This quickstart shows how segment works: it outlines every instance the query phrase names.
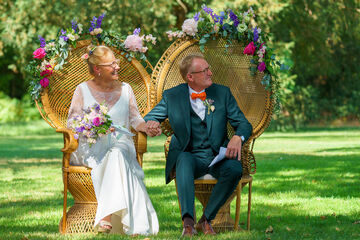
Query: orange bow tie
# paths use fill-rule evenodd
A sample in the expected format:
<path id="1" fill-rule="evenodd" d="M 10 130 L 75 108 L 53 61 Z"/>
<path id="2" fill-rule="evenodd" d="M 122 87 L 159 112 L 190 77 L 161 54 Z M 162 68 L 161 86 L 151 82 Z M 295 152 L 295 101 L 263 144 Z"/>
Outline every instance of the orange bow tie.
<path id="1" fill-rule="evenodd" d="M 194 99 L 198 98 L 202 100 L 203 102 L 206 98 L 206 92 L 204 92 L 197 94 L 198 93 L 193 93 L 191 94 L 191 98 Z"/>

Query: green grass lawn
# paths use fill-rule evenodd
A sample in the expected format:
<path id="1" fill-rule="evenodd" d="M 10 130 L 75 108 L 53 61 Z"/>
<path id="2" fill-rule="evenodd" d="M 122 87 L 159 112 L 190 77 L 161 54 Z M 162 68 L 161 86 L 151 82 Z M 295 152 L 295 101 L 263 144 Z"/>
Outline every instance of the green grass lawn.
<path id="1" fill-rule="evenodd" d="M 313 128 L 293 133 L 264 133 L 256 142 L 254 149 L 257 165 L 257 172 L 254 176 L 251 218 L 251 231 L 223 233 L 209 239 L 360 239 L 360 128 Z M 145 237 L 131 237 L 115 235 L 95 235 L 91 234 L 71 236 L 60 235 L 58 231 L 58 224 L 62 214 L 62 189 L 61 158 L 62 136 L 56 133 L 41 120 L 33 123 L 19 124 L 0 124 L 0 239 L 144 239 Z M 148 237 L 152 239 L 178 239 L 182 229 L 174 183 L 165 186 L 164 173 L 165 161 L 163 151 L 163 143 L 165 138 L 162 136 L 148 140 L 148 151 L 144 158 L 145 182 L 151 199 L 159 217 L 160 231 L 158 235 Z M 245 229 L 246 215 L 247 187 L 242 195 L 243 202 L 240 223 Z M 201 215 L 200 205 L 197 201 L 197 216 Z M 196 239 L 205 239 L 204 235 L 199 235 Z M 232 215 L 235 208 L 234 201 L 232 205 Z M 272 226 L 272 233 L 266 232 Z M 74 202 L 69 196 L 70 205 Z"/>

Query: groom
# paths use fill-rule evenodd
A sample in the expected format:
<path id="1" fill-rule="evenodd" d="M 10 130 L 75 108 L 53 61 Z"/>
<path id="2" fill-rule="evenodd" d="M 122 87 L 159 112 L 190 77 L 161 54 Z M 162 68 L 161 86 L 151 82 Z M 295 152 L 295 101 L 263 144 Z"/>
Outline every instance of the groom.
<path id="1" fill-rule="evenodd" d="M 201 54 L 191 54 L 182 59 L 180 66 L 180 72 L 186 83 L 164 91 L 162 100 L 144 118 L 153 130 L 159 129 L 159 123 L 168 118 L 174 134 L 172 138 L 166 163 L 166 183 L 172 181 L 171 173 L 174 169 L 176 173 L 176 182 L 181 209 L 183 224 L 183 236 L 191 236 L 195 234 L 193 210 L 194 210 L 194 179 L 209 173 L 218 180 L 213 190 L 204 212 L 197 225 L 197 229 L 211 235 L 215 234 L 210 223 L 215 217 L 218 211 L 235 189 L 242 175 L 241 152 L 241 146 L 250 136 L 253 128 L 239 108 L 235 99 L 231 93 L 229 88 L 218 84 L 213 84 L 211 79 L 212 73 L 209 65 Z M 227 147 L 225 159 L 209 168 L 212 159 L 218 154 L 220 147 Z M 229 141 L 227 137 L 227 121 L 234 128 L 235 134 Z"/>

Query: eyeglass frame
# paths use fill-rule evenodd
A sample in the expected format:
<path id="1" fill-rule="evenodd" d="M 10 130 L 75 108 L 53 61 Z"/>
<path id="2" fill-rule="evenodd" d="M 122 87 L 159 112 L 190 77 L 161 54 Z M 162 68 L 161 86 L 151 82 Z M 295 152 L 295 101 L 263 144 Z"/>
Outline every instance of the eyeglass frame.
<path id="1" fill-rule="evenodd" d="M 208 67 L 203 70 L 195 72 L 190 72 L 190 74 L 195 74 L 200 73 L 207 74 L 209 70 L 210 72 L 211 70 L 211 66 L 209 65 Z"/>
<path id="2" fill-rule="evenodd" d="M 113 68 L 114 70 L 116 67 L 116 65 L 119 66 L 120 60 L 121 59 L 115 59 L 113 62 L 109 63 L 96 64 L 98 65 L 96 66 L 108 66 Z"/>

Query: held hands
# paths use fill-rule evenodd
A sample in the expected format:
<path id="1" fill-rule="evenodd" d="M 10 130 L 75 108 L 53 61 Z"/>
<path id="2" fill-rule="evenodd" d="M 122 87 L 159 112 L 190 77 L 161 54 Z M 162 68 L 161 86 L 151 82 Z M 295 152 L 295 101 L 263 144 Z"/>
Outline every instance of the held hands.
<path id="1" fill-rule="evenodd" d="M 236 159 L 236 156 L 238 161 L 242 160 L 241 159 L 241 153 L 242 141 L 240 136 L 234 135 L 231 139 L 227 146 L 227 150 L 225 156 L 229 159 Z"/>
<path id="2" fill-rule="evenodd" d="M 161 135 L 162 131 L 160 127 L 160 123 L 156 121 L 149 121 L 147 122 L 146 123 L 146 129 L 145 131 L 148 136 L 152 137 Z"/>

